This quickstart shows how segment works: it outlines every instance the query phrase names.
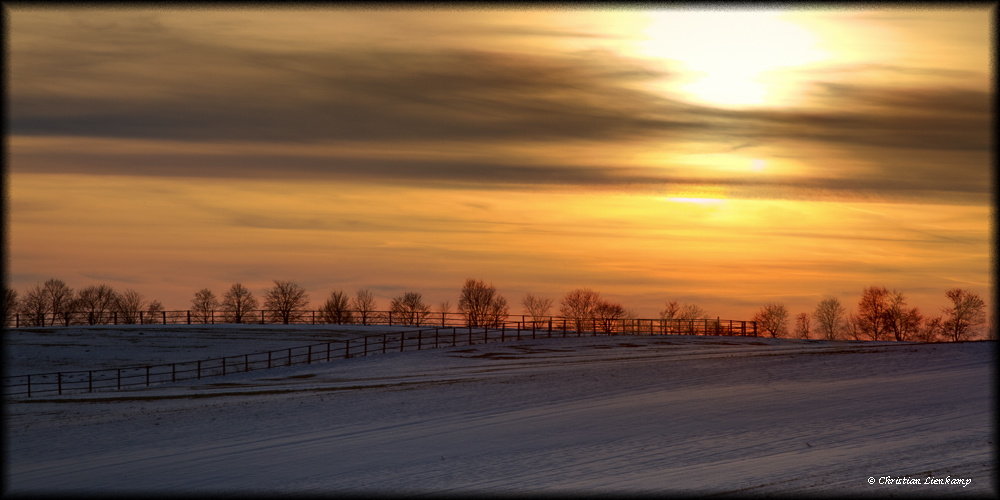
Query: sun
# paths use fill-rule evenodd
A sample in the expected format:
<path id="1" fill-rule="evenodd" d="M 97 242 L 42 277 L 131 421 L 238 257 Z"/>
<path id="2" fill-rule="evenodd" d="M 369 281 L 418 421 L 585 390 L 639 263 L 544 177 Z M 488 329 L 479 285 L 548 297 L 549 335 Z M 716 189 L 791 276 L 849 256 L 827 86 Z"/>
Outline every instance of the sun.
<path id="1" fill-rule="evenodd" d="M 695 100 L 712 104 L 741 106 L 754 105 L 781 105 L 793 98 L 795 78 L 787 72 L 777 75 L 777 71 L 825 59 L 826 54 L 816 49 L 816 38 L 802 27 L 781 18 L 781 13 L 772 11 L 723 11 L 703 12 L 681 11 L 659 11 L 649 13 L 651 21 L 645 32 L 647 38 L 640 43 L 640 52 L 646 56 L 671 60 L 680 63 L 685 70 L 679 90 Z"/>

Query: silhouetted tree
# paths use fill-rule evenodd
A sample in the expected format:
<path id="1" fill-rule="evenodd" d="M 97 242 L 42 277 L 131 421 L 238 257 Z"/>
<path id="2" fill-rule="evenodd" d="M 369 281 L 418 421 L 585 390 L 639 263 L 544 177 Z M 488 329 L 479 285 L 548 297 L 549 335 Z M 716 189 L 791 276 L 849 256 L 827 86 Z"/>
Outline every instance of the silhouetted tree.
<path id="1" fill-rule="evenodd" d="M 946 292 L 946 296 L 953 302 L 952 307 L 941 308 L 946 316 L 943 326 L 943 333 L 946 338 L 952 341 L 958 341 L 967 340 L 977 333 L 980 326 L 986 323 L 985 301 L 977 294 L 960 288 L 954 288 Z"/>
<path id="2" fill-rule="evenodd" d="M 422 302 L 422 294 L 415 292 L 406 292 L 403 296 L 399 297 L 393 298 L 390 305 L 391 311 L 397 321 L 407 324 L 415 324 L 419 326 L 430 312 L 430 307 Z"/>
<path id="3" fill-rule="evenodd" d="M 894 290 L 890 295 L 888 301 L 888 307 L 886 313 L 886 330 L 891 333 L 896 341 L 909 341 L 919 333 L 920 327 L 923 320 L 922 315 L 917 308 L 906 309 L 906 298 L 903 293 Z"/>
<path id="4" fill-rule="evenodd" d="M 616 323 L 624 317 L 626 312 L 624 307 L 620 303 L 616 303 L 604 300 L 599 300 L 593 309 L 592 313 L 602 331 L 609 334 L 613 333 Z"/>
<path id="5" fill-rule="evenodd" d="M 681 304 L 673 300 L 667 302 L 665 309 L 660 312 L 660 319 L 666 321 L 666 325 L 672 333 L 679 333 L 683 332 L 694 333 L 694 326 L 690 323 L 694 320 L 703 319 L 707 319 L 708 315 L 700 306 L 693 304 Z"/>
<path id="6" fill-rule="evenodd" d="M 74 300 L 73 290 L 66 285 L 63 281 L 53 278 L 45 282 L 43 291 L 48 305 L 48 312 L 52 313 L 51 324 L 54 325 L 58 318 L 67 327 L 71 322 L 71 317 L 73 312 Z"/>
<path id="7" fill-rule="evenodd" d="M 577 331 L 584 331 L 586 326 L 590 326 L 594 318 L 593 312 L 595 308 L 601 300 L 600 293 L 587 288 L 576 289 L 568 293 L 562 300 L 560 311 L 562 316 L 574 322 Z"/>
<path id="8" fill-rule="evenodd" d="M 93 285 L 84 288 L 78 291 L 75 303 L 78 310 L 85 313 L 88 324 L 92 325 L 109 323 L 117 301 L 118 294 L 108 285 L 102 284 L 97 286 Z"/>
<path id="9" fill-rule="evenodd" d="M 208 287 L 196 292 L 194 297 L 191 301 L 193 306 L 194 318 L 196 322 L 207 323 L 214 318 L 214 311 L 219 308 L 219 302 L 213 292 Z"/>
<path id="10" fill-rule="evenodd" d="M 796 320 L 795 334 L 797 338 L 808 339 L 810 331 L 810 315 L 807 313 L 801 313 L 797 315 Z"/>
<path id="11" fill-rule="evenodd" d="M 5 297 L 3 305 L 4 311 L 3 309 L 4 325 L 6 327 L 13 326 L 15 323 L 15 316 L 18 311 L 18 303 L 19 303 L 17 290 L 5 286 Z"/>
<path id="12" fill-rule="evenodd" d="M 838 335 L 842 328 L 842 322 L 845 317 L 845 310 L 838 299 L 834 297 L 826 297 L 817 305 L 813 315 L 817 322 L 817 331 L 821 339 L 832 341 L 837 339 Z"/>
<path id="13" fill-rule="evenodd" d="M 250 319 L 249 316 L 253 310 L 257 309 L 258 302 L 249 289 L 238 282 L 233 284 L 230 288 L 224 295 L 221 305 L 225 315 L 225 320 L 231 323 L 241 323 Z"/>
<path id="14" fill-rule="evenodd" d="M 854 340 L 862 340 L 863 332 L 859 326 L 860 320 L 857 314 L 852 312 L 846 315 L 842 331 L 843 338 Z"/>
<path id="15" fill-rule="evenodd" d="M 19 312 L 21 315 L 21 322 L 27 326 L 46 326 L 46 316 L 49 309 L 48 301 L 44 290 L 39 284 L 33 288 L 28 289 L 25 295 L 19 302 Z"/>
<path id="16" fill-rule="evenodd" d="M 465 282 L 461 291 L 458 309 L 466 318 L 467 325 L 473 327 L 498 326 L 505 321 L 509 313 L 509 308 L 505 298 L 498 294 L 495 286 L 482 281 L 469 278 Z"/>
<path id="17" fill-rule="evenodd" d="M 783 304 L 779 303 L 768 303 L 757 311 L 751 319 L 757 323 L 758 331 L 768 334 L 772 337 L 787 336 L 787 327 L 786 325 L 788 313 Z"/>
<path id="18" fill-rule="evenodd" d="M 299 285 L 293 281 L 284 281 L 274 280 L 275 286 L 265 290 L 265 309 L 271 310 L 272 318 L 276 321 L 280 321 L 284 324 L 289 324 L 294 317 L 308 306 L 308 298 L 304 289 Z"/>
<path id="19" fill-rule="evenodd" d="M 160 302 L 156 300 L 151 300 L 148 305 L 145 317 L 144 322 L 148 324 L 155 324 L 164 322 L 163 317 L 164 308 Z"/>
<path id="20" fill-rule="evenodd" d="M 144 311 L 147 305 L 144 296 L 132 289 L 126 289 L 125 291 L 117 295 L 117 299 L 115 303 L 115 310 L 118 314 L 118 322 L 124 324 L 135 324 L 139 323 L 140 317 L 140 311 Z"/>
<path id="21" fill-rule="evenodd" d="M 924 321 L 924 326 L 920 329 L 918 334 L 915 339 L 916 340 L 922 342 L 933 342 L 937 341 L 939 336 L 943 331 L 943 318 L 940 316 L 928 318 Z"/>
<path id="22" fill-rule="evenodd" d="M 350 309 L 349 299 L 346 293 L 341 290 L 334 290 L 323 305 L 321 311 L 321 317 L 324 322 L 341 324 L 353 322 L 353 316 Z"/>
<path id="23" fill-rule="evenodd" d="M 858 305 L 857 322 L 857 327 L 864 336 L 874 341 L 886 340 L 888 333 L 889 310 L 890 291 L 884 287 L 870 286 L 864 290 Z"/>
<path id="24" fill-rule="evenodd" d="M 351 305 L 352 309 L 357 313 L 361 320 L 363 325 L 367 325 L 367 322 L 372 316 L 376 310 L 377 305 L 373 294 L 367 289 L 357 290 L 355 297 L 352 300 Z"/>
<path id="25" fill-rule="evenodd" d="M 531 316 L 533 321 L 537 323 L 542 320 L 548 313 L 554 303 L 553 298 L 540 297 L 529 293 L 522 299 L 522 303 L 525 313 Z"/>

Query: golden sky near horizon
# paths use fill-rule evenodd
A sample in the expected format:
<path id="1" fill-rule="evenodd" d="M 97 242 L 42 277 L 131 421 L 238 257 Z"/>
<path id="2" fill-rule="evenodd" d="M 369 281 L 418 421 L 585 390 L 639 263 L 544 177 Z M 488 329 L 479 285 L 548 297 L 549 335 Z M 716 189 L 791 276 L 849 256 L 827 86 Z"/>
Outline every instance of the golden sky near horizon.
<path id="1" fill-rule="evenodd" d="M 573 288 L 590 286 L 645 317 L 655 317 L 667 299 L 699 304 L 713 316 L 744 320 L 766 301 L 784 302 L 792 315 L 811 310 L 824 295 L 838 296 L 850 311 L 868 284 L 901 290 L 926 314 L 937 315 L 947 289 L 960 286 L 991 297 L 992 7 L 960 9 L 672 10 L 523 10 L 37 9 L 9 8 L 8 269 L 11 285 L 19 291 L 56 276 L 74 288 L 101 283 L 134 289 L 172 309 L 187 308 L 194 292 L 207 286 L 218 294 L 239 280 L 259 295 L 275 279 L 293 279 L 305 286 L 315 307 L 335 289 L 371 288 L 382 306 L 405 291 L 419 291 L 431 305 L 448 299 L 454 308 L 465 277 L 493 282 L 519 315 L 521 298 L 527 291 L 557 299 Z"/>

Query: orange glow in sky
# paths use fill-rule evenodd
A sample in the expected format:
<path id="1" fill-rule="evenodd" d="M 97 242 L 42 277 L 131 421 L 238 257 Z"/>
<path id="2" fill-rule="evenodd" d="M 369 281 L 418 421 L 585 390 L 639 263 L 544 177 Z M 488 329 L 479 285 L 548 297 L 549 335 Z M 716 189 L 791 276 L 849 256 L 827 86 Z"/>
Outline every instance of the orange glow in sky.
<path id="1" fill-rule="evenodd" d="M 877 284 L 901 290 L 926 314 L 937 315 L 947 289 L 961 285 L 992 300 L 990 226 L 991 156 L 990 9 L 897 9 L 760 11 L 620 10 L 391 11 L 305 10 L 35 9 L 9 8 L 8 285 L 22 291 L 55 276 L 74 288 L 100 283 L 134 289 L 172 309 L 187 308 L 194 293 L 207 286 L 219 294 L 238 280 L 259 294 L 275 279 L 296 279 L 317 308 L 333 289 L 371 288 L 382 306 L 405 291 L 421 291 L 428 303 L 456 302 L 467 277 L 493 282 L 520 315 L 520 297 L 529 292 L 557 299 L 577 286 L 596 289 L 645 318 L 655 317 L 668 299 L 699 304 L 713 316 L 743 320 L 766 301 L 784 302 L 793 316 L 832 294 L 853 310 L 863 287 Z"/>

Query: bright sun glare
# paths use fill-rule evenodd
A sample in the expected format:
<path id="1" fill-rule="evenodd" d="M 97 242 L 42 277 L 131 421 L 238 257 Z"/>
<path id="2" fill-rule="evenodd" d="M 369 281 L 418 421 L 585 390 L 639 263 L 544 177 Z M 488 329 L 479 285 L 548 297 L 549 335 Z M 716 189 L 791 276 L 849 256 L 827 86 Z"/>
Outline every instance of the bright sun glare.
<path id="1" fill-rule="evenodd" d="M 778 12 L 746 11 L 715 12 L 663 11 L 650 13 L 652 20 L 645 33 L 648 39 L 641 44 L 640 50 L 648 56 L 678 61 L 687 67 L 690 79 L 681 89 L 698 100 L 721 105 L 776 105 L 790 100 L 791 80 L 787 74 L 780 79 L 767 79 L 768 72 L 821 60 L 826 56 L 814 48 L 816 39 L 803 28 L 778 18 Z"/>

